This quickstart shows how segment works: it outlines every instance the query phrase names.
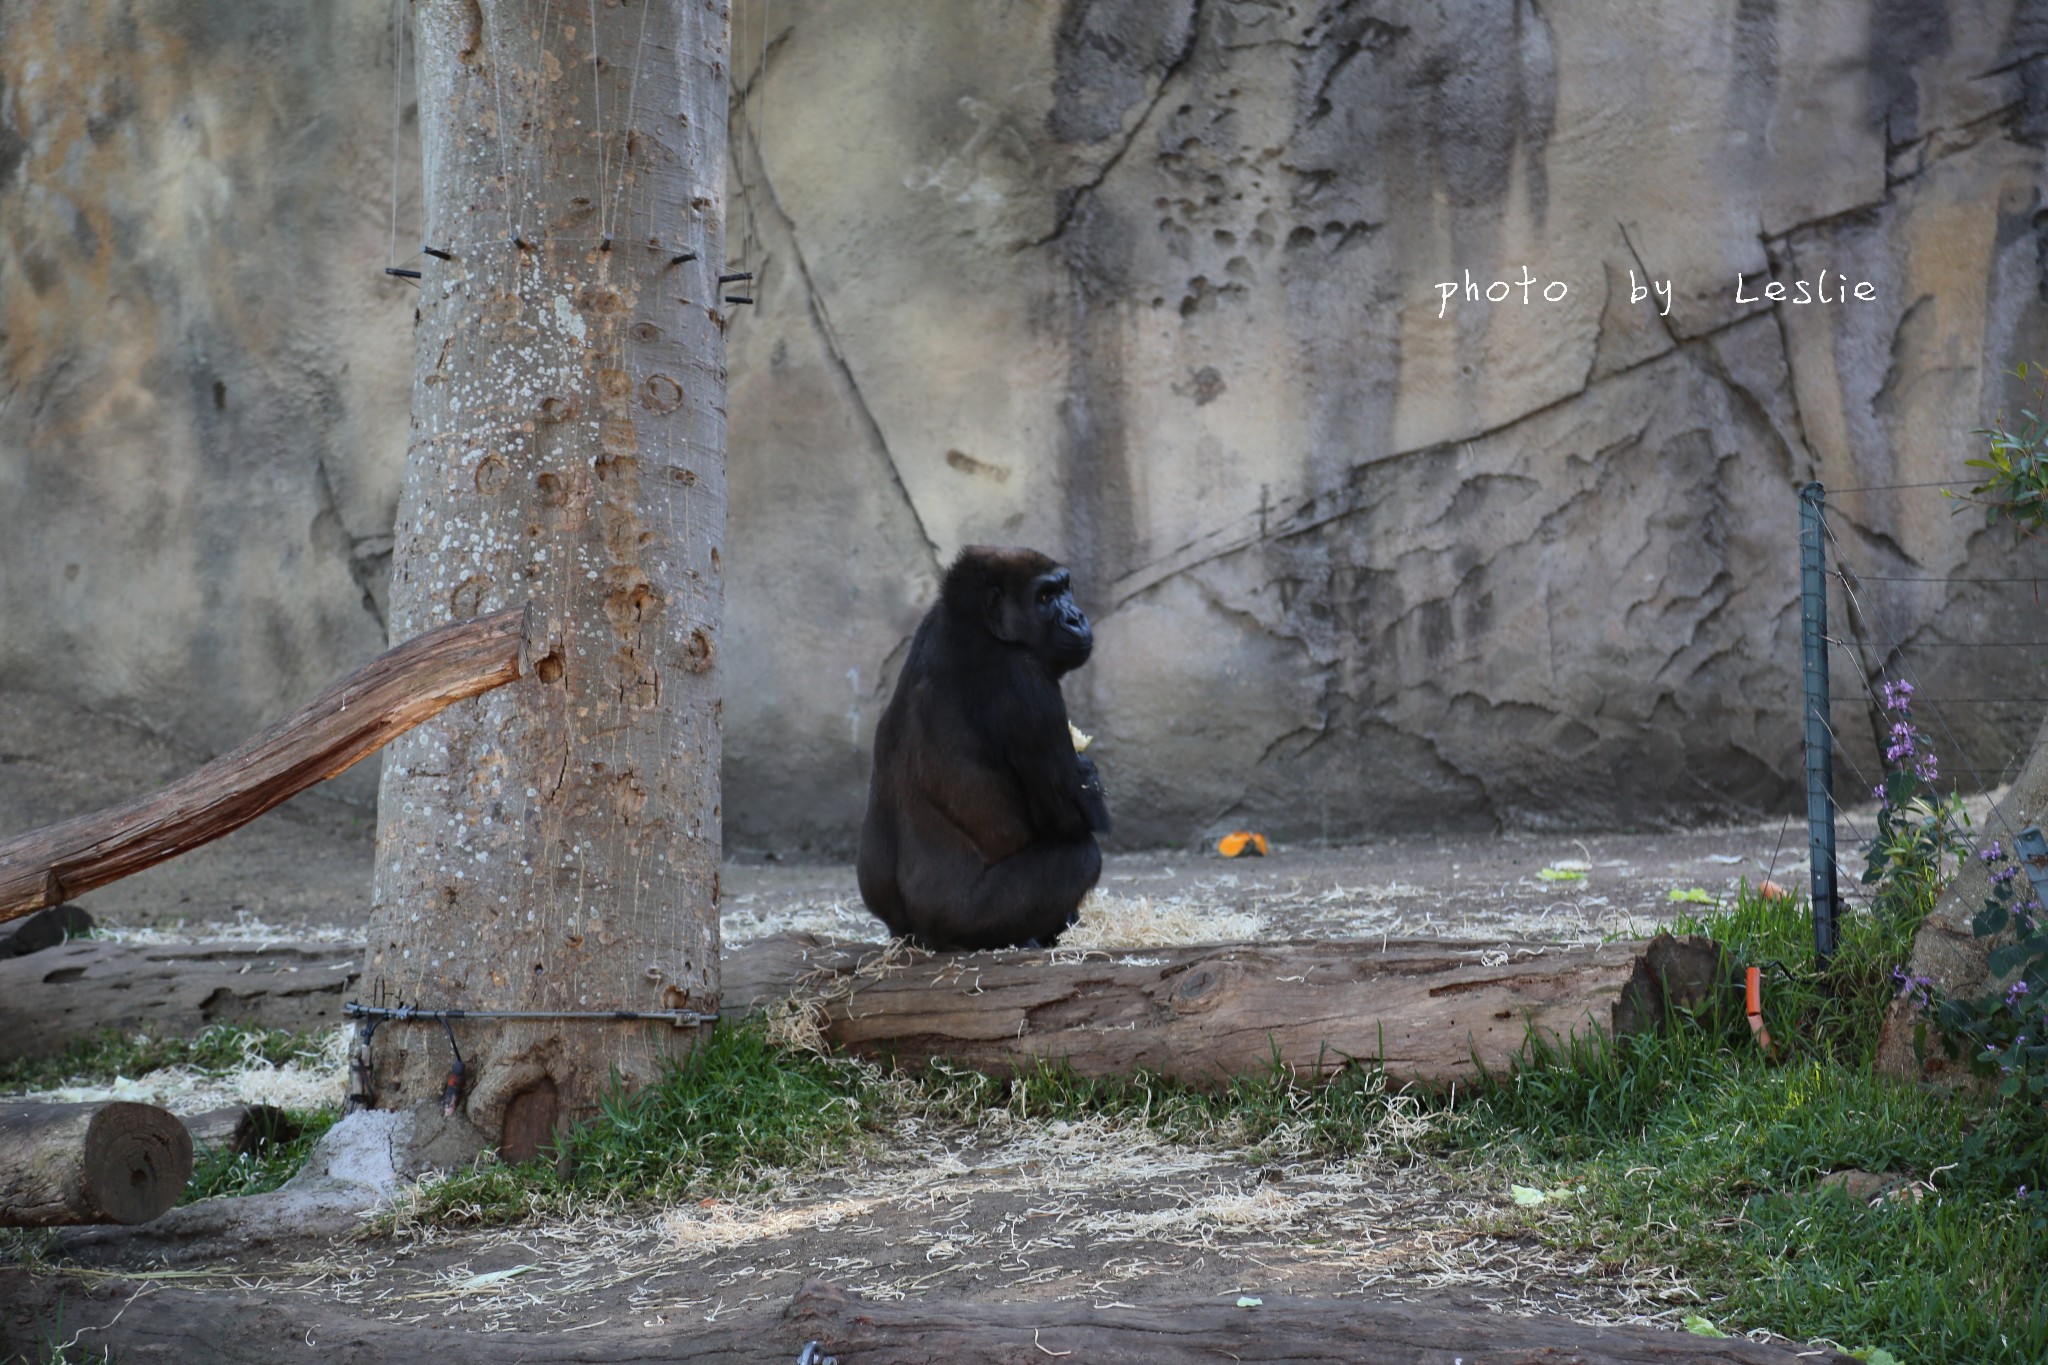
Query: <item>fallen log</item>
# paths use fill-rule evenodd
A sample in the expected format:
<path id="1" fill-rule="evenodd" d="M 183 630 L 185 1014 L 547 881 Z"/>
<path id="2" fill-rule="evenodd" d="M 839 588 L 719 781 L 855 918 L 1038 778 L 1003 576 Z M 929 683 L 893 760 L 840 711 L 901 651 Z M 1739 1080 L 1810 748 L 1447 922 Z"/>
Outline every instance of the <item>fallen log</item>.
<path id="1" fill-rule="evenodd" d="M 0 960 L 23 956 L 56 946 L 72 938 L 83 937 L 95 927 L 92 918 L 81 906 L 60 903 L 0 925 Z"/>
<path id="2" fill-rule="evenodd" d="M 1163 1360 L 1213 1360 L 1295 1365 L 1341 1360 L 1390 1365 L 1447 1365 L 1455 1359 L 1491 1365 L 1681 1365 L 1854 1365 L 1850 1357 L 1825 1348 L 1804 1350 L 1736 1338 L 1716 1339 L 1641 1327 L 1597 1327 L 1566 1320 L 1394 1301 L 1268 1297 L 1255 1309 L 1213 1299 L 1100 1309 L 1072 1301 L 996 1304 L 959 1300 L 870 1302 L 821 1281 L 807 1283 L 777 1320 L 764 1313 L 730 1315 L 713 1324 L 689 1318 L 674 1325 L 597 1325 L 581 1330 L 460 1331 L 445 1323 L 381 1321 L 311 1294 L 206 1291 L 0 1271 L 0 1349 L 38 1360 L 58 1342 L 137 1364 L 205 1359 L 217 1365 L 260 1365 L 303 1358 L 329 1365 L 374 1365 L 423 1357 L 444 1365 L 560 1365 L 601 1362 L 703 1365 L 793 1361 L 814 1341 L 812 1360 L 835 1356 L 840 1365 L 1040 1365 L 1051 1356 L 1098 1365 L 1154 1365 Z"/>
<path id="3" fill-rule="evenodd" d="M 1332 1073 L 1353 1058 L 1380 1060 L 1396 1080 L 1441 1086 L 1504 1067 L 1521 1051 L 1530 1028 L 1553 1040 L 1594 1030 L 1623 1037 L 1657 1028 L 1666 1002 L 1697 1006 L 1727 977 L 1719 951 L 1704 938 L 1582 946 L 1526 945 L 1511 949 L 1433 942 L 1310 942 L 1119 950 L 1063 950 L 934 955 L 871 944 L 839 944 L 800 934 L 773 936 L 727 950 L 721 966 L 726 1016 L 735 1018 L 797 1001 L 820 1025 L 824 1042 L 864 1055 L 918 1063 L 936 1058 L 997 1072 L 1063 1057 L 1085 1076 L 1129 1075 L 1137 1067 L 1195 1081 L 1262 1072 L 1279 1060 L 1298 1074 Z M 0 961 L 0 1058 L 44 1058 L 105 1030 L 187 1037 L 216 1022 L 309 1031 L 336 1022 L 359 976 L 356 951 L 346 946 L 222 944 L 144 946 L 77 941 L 22 960 Z"/>
<path id="4" fill-rule="evenodd" d="M 154 792 L 0 842 L 0 921 L 14 919 L 151 866 L 231 832 L 311 785 L 339 774 L 398 735 L 456 702 L 513 681 L 524 672 L 524 606 L 440 628 L 392 649 L 244 744 Z"/>
<path id="5" fill-rule="evenodd" d="M 1302 1078 L 1331 1075 L 1353 1060 L 1378 1063 L 1394 1081 L 1438 1088 L 1509 1067 L 1533 1034 L 1555 1044 L 1596 1033 L 1623 1037 L 1657 1028 L 1667 1005 L 1698 1006 L 1727 979 L 1720 950 L 1706 938 L 1492 948 L 1430 941 L 1310 942 L 1120 950 L 1062 950 L 938 955 L 830 944 L 807 935 L 768 938 L 733 951 L 721 966 L 726 1012 L 774 1008 L 796 982 L 794 1008 L 807 1013 L 827 1044 L 858 1054 L 917 1065 L 938 1059 L 997 1074 L 1062 1060 L 1086 1078 L 1127 1075 L 1138 1068 L 1195 1084 L 1260 1073 L 1278 1063 Z"/>
<path id="6" fill-rule="evenodd" d="M 639 1327 L 646 1313 L 633 1313 L 634 1326 L 604 1326 L 582 1331 L 532 1330 L 485 1332 L 450 1330 L 455 1324 L 388 1321 L 362 1315 L 364 1308 L 286 1292 L 219 1292 L 103 1278 L 85 1279 L 0 1270 L 0 1361 L 111 1359 L 126 1365 L 181 1365 L 199 1359 L 211 1365 L 272 1365 L 285 1361 L 317 1362 L 321 1365 L 379 1365 L 420 1360 L 449 1365 L 755 1365 L 795 1361 L 802 1342 L 782 1351 L 779 1337 L 767 1346 L 762 1329 L 774 1330 L 773 1310 L 706 1324 L 699 1315 L 682 1316 L 674 1326 Z M 51 1349 L 67 1342 L 73 1354 Z"/>
<path id="7" fill-rule="evenodd" d="M 96 1104 L 51 1105 L 27 1103 L 0 1104 L 0 1227 L 47 1227 L 101 1223 L 137 1224 L 153 1219 L 175 1205 L 190 1179 L 194 1158 L 192 1139 L 179 1118 L 155 1106 L 123 1101 Z"/>
<path id="8" fill-rule="evenodd" d="M 1164 1360 L 1232 1360 L 1254 1365 L 1304 1365 L 1336 1361 L 1369 1361 L 1376 1365 L 1564 1365 L 1853 1365 L 1846 1354 L 1634 1326 L 1592 1326 L 1557 1317 L 1522 1316 L 1402 1301 L 1261 1296 L 1255 1307 L 1216 1299 L 1104 1308 L 1073 1300 L 992 1304 L 975 1301 L 868 1301 L 830 1284 L 812 1280 L 794 1299 L 784 1318 L 844 1365 L 943 1365 L 966 1360 L 992 1365 L 1039 1365 L 1051 1356 L 1103 1365 L 1153 1365 Z"/>
<path id="9" fill-rule="evenodd" d="M 33 1060 L 59 1055 L 74 1043 L 110 1031 L 124 1035 L 141 1030 L 156 1038 L 191 1036 L 216 1023 L 307 1031 L 342 1022 L 342 1003 L 360 975 L 361 949 L 353 945 L 227 943 L 152 945 L 76 940 L 29 956 L 0 961 L 0 1061 Z"/>

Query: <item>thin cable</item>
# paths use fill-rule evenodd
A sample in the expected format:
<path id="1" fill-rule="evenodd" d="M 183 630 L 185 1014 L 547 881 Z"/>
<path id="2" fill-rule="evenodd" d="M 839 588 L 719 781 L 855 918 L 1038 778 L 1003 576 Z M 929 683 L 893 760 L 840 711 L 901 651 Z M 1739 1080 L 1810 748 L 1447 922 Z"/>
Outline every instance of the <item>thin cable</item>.
<path id="1" fill-rule="evenodd" d="M 1937 649 L 1998 648 L 2025 649 L 2048 648 L 2048 641 L 1926 641 L 1915 646 L 1919 650 Z M 1828 642 L 1848 648 L 1857 647 L 1834 636 L 1823 636 Z"/>
<path id="2" fill-rule="evenodd" d="M 535 76 L 532 80 L 532 116 L 528 121 L 529 127 L 541 128 L 541 104 L 547 103 L 547 13 L 556 0 L 541 0 L 541 45 L 535 49 Z M 525 202 L 532 193 L 532 157 L 522 156 L 518 170 L 520 185 L 520 201 Z"/>
<path id="3" fill-rule="evenodd" d="M 437 1009 L 399 1006 L 389 1007 L 365 1006 L 353 1000 L 344 1003 L 345 1016 L 371 1020 L 407 1022 L 444 1022 L 452 1020 L 540 1020 L 590 1022 L 667 1022 L 680 1027 L 717 1022 L 719 1013 L 682 1009 L 658 1011 L 620 1010 L 513 1010 Z"/>
<path id="4" fill-rule="evenodd" d="M 2048 697 L 1945 697 L 1924 697 L 1926 702 L 1953 705 L 2048 704 Z M 1871 698 L 1859 696 L 1830 696 L 1828 701 L 1859 704 Z"/>
<path id="5" fill-rule="evenodd" d="M 1822 724 L 1827 730 L 1834 748 L 1849 766 L 1861 790 L 1873 792 L 1878 790 L 1877 786 L 1871 783 L 1854 760 L 1846 745 L 1842 741 L 1830 722 L 1823 719 Z M 1852 828 L 1852 834 L 1861 842 L 1866 842 L 1863 835 Z M 1834 794 L 1830 791 L 1829 796 L 1830 801 L 1836 801 Z M 1846 812 L 1842 812 L 1844 820 L 1848 818 Z"/>
<path id="6" fill-rule="evenodd" d="M 772 0 L 762 0 L 762 18 L 757 63 L 755 112 L 751 128 L 755 159 L 765 180 L 765 117 L 766 95 L 765 76 L 766 60 L 772 29 Z M 748 261 L 750 269 L 761 273 L 762 265 L 757 259 L 759 253 L 758 216 L 751 201 L 748 206 Z M 756 293 L 762 283 L 757 279 L 749 293 Z"/>
<path id="7" fill-rule="evenodd" d="M 613 236 L 618 226 L 620 207 L 626 181 L 625 171 L 630 159 L 635 133 L 638 76 L 644 61 L 647 19 L 653 5 L 651 0 L 642 0 L 642 15 L 629 90 L 628 116 L 625 123 L 620 176 L 613 193 L 611 208 L 611 221 L 608 226 L 601 210 L 599 226 L 601 238 L 608 239 Z"/>
<path id="8" fill-rule="evenodd" d="M 1907 483 L 1884 485 L 1873 485 L 1841 488 L 1827 487 L 1824 494 L 1831 496 L 1838 494 L 1863 493 L 1886 491 L 1896 491 L 1937 488 L 1945 489 L 1950 486 L 1949 481 L 1935 481 L 1937 482 Z"/>
<path id="9" fill-rule="evenodd" d="M 494 17 L 485 21 L 489 27 L 492 52 L 492 87 L 497 125 L 495 138 L 501 170 L 501 191 L 504 201 L 508 232 L 517 235 L 517 227 L 512 208 L 512 186 L 509 173 L 509 161 L 506 153 L 507 125 L 505 120 L 501 77 L 503 65 L 497 23 Z"/>
<path id="10" fill-rule="evenodd" d="M 2005 577 L 1981 576 L 1895 576 L 1863 574 L 1858 577 L 1867 582 L 1950 583 L 1981 584 L 2037 584 L 2043 581 L 2044 575 Z M 1830 576 L 1840 576 L 1838 572 Z"/>
<path id="11" fill-rule="evenodd" d="M 1775 867 L 1778 856 L 1782 852 L 1785 835 L 1788 831 L 1792 812 L 1788 811 L 1785 815 L 1777 841 L 1766 869 L 1766 880 L 1775 880 Z"/>
<path id="12" fill-rule="evenodd" d="M 590 40 L 593 75 L 593 115 L 600 159 L 600 188 L 597 200 L 600 215 L 599 226 L 602 235 L 604 206 L 608 186 L 607 169 L 607 158 L 602 115 L 602 74 L 599 53 L 597 0 L 590 0 L 591 29 Z"/>
<path id="13" fill-rule="evenodd" d="M 1841 545 L 1824 515 L 1820 519 L 1821 528 L 1835 548 L 1837 565 L 1843 570 L 1843 586 L 1852 606 L 1878 629 L 1881 637 L 1887 637 L 1887 647 L 1892 657 L 1900 660 L 1903 672 L 1904 650 L 1884 629 L 1882 621 L 1864 606 L 1849 581 L 1849 571 L 1842 557 Z M 1989 797 L 1989 786 L 1978 772 L 1938 706 L 1929 701 L 1928 710 L 1940 726 L 1953 751 L 1976 783 L 1980 795 Z M 1993 802 L 1992 813 L 2016 844 L 2018 836 L 1998 804 Z"/>
<path id="14" fill-rule="evenodd" d="M 390 233 L 386 265 L 397 265 L 396 241 L 399 183 L 398 163 L 401 144 L 402 104 L 402 28 L 403 0 L 394 0 L 392 12 L 393 64 L 393 127 L 390 163 Z"/>

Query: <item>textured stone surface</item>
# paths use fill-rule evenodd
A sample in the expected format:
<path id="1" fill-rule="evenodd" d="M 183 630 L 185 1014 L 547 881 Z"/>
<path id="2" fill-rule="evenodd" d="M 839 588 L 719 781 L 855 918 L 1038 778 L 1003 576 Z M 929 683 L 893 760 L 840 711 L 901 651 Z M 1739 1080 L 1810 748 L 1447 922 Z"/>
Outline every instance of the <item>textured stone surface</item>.
<path id="1" fill-rule="evenodd" d="M 0 546 L 0 685 L 77 694 L 214 751 L 229 746 L 383 648 L 381 605 L 408 418 L 411 286 L 387 276 L 391 134 L 390 16 L 371 8 L 266 0 L 228 4 L 100 0 L 85 4 L 10 6 L 0 16 L 0 491 L 9 526 Z M 342 779 L 362 799 L 375 793 L 375 770 Z M 416 194 L 400 206 L 403 223 L 417 222 Z"/>
<path id="2" fill-rule="evenodd" d="M 1229 821 L 1296 838 L 1407 828 L 1666 823 L 1791 805 L 1798 760 L 1794 485 L 1913 483 L 1956 475 L 1972 429 L 2019 395 L 1998 370 L 2048 353 L 2042 148 L 2048 129 L 2048 20 L 2030 4 L 1440 6 L 1141 0 L 1001 6 L 877 3 L 738 8 L 733 265 L 759 274 L 732 330 L 726 818 L 735 848 L 847 847 L 862 799 L 866 742 L 941 561 L 964 542 L 1030 542 L 1069 558 L 1100 626 L 1097 658 L 1069 687 L 1130 842 L 1183 839 Z M 223 745 L 370 652 L 405 426 L 408 295 L 385 278 L 392 70 L 379 16 L 278 4 L 100 0 L 0 14 L 0 501 L 23 510 L 0 548 L 0 685 L 77 689 L 202 745 Z M 2028 558 L 1926 489 L 1837 497 L 1839 554 L 1865 575 L 2010 574 Z M 2025 592 L 1870 583 L 1859 620 L 1874 668 L 1895 644 L 2047 637 Z M 1925 695 L 2039 697 L 2038 653 L 1913 650 Z M 2031 738 L 2041 704 L 1952 708 L 1934 738 L 1990 783 Z M 1735 274 L 1814 278 L 1822 268 L 1875 283 L 1872 302 L 1798 307 L 1736 302 Z M 1439 319 L 1438 280 L 1521 278 L 1567 283 L 1561 303 L 1455 304 Z M 1840 706 L 1846 789 L 1873 765 L 1866 714 Z M 1630 273 L 1672 282 L 1668 316 L 1630 298 Z M 1837 695 L 1859 691 L 1853 659 L 1837 654 Z"/>

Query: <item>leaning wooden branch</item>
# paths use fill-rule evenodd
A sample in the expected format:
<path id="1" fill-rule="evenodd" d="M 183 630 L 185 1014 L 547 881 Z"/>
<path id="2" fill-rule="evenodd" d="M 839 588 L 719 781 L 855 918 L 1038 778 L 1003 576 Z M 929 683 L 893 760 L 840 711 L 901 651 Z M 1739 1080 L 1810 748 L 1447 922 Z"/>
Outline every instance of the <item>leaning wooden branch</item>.
<path id="1" fill-rule="evenodd" d="M 1198 1084 L 1264 1072 L 1277 1063 L 1305 1080 L 1332 1074 L 1354 1059 L 1378 1063 L 1397 1082 L 1440 1088 L 1512 1065 L 1533 1033 L 1554 1044 L 1598 1034 L 1625 1036 L 1656 1027 L 1667 1001 L 1691 1007 L 1707 999 L 1726 978 L 1719 949 L 1705 938 L 1494 948 L 1425 941 L 1366 943 L 1334 941 L 1121 950 L 1064 950 L 938 955 L 835 945 L 793 934 L 729 952 L 723 968 L 725 1009 L 787 1009 L 796 1027 L 839 1049 L 916 1064 L 938 1059 L 997 1074 L 1063 1061 L 1084 1077 L 1121 1076 L 1139 1069 Z"/>
<path id="2" fill-rule="evenodd" d="M 10 920 L 142 870 L 231 832 L 311 785 L 339 774 L 386 743 L 456 702 L 513 681 L 523 674 L 524 606 L 449 626 L 418 637 L 378 657 L 300 710 L 244 744 L 158 791 L 0 843 L 0 921 Z"/>

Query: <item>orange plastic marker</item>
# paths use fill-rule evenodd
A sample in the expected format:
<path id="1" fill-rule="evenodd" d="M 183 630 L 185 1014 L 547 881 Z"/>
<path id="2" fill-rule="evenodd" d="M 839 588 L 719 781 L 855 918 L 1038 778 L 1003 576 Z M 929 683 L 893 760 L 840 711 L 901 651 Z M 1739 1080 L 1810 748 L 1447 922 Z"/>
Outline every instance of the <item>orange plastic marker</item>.
<path id="1" fill-rule="evenodd" d="M 1750 966 L 1745 969 L 1745 991 L 1747 1020 L 1763 1054 L 1768 1057 L 1772 1049 L 1772 1043 L 1761 1014 L 1760 987 L 1760 967 Z"/>

